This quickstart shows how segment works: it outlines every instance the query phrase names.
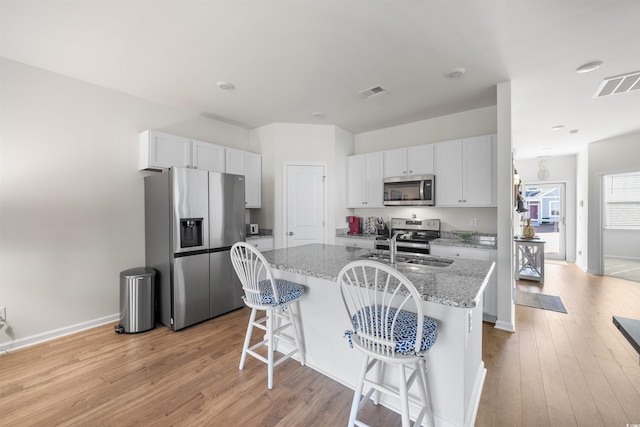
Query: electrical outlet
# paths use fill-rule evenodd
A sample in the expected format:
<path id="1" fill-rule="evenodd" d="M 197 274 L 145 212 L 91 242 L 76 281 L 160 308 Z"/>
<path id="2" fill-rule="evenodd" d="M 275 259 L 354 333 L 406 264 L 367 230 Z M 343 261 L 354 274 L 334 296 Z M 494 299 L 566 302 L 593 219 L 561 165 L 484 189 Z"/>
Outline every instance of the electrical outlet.
<path id="1" fill-rule="evenodd" d="M 471 219 L 470 224 L 471 226 L 476 227 L 477 225 L 477 217 L 476 219 L 475 217 Z"/>
<path id="2" fill-rule="evenodd" d="M 0 307 L 0 322 L 6 322 L 6 308 L 7 307 L 4 306 Z"/>

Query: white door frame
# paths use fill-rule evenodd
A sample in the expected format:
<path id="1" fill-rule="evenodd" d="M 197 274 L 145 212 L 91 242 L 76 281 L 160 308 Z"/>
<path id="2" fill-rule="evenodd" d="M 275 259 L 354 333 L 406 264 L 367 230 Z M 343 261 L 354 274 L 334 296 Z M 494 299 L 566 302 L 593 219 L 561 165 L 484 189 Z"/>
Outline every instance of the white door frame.
<path id="1" fill-rule="evenodd" d="M 288 202 L 287 198 L 288 170 L 288 166 L 321 166 L 323 169 L 324 182 L 323 209 L 324 222 L 323 243 L 328 242 L 328 202 L 328 185 L 327 166 L 326 162 L 305 162 L 285 161 L 283 163 L 282 198 L 283 202 L 282 207 L 282 216 L 283 220 L 282 225 L 282 240 L 284 248 L 288 248 L 287 228 L 288 222 L 288 209 L 287 211 Z"/>
<path id="2" fill-rule="evenodd" d="M 566 197 L 567 185 L 566 181 L 537 181 L 533 182 L 527 182 L 524 187 L 526 196 L 526 187 L 529 186 L 551 187 L 556 186 L 560 189 L 560 205 L 562 216 L 560 223 L 561 231 L 559 234 L 559 252 L 558 256 L 553 256 L 545 255 L 545 258 L 552 259 L 566 260 L 567 258 L 566 250 L 567 244 L 566 240 L 567 238 L 567 214 Z M 538 209 L 538 216 L 541 217 L 542 203 L 540 203 Z"/>

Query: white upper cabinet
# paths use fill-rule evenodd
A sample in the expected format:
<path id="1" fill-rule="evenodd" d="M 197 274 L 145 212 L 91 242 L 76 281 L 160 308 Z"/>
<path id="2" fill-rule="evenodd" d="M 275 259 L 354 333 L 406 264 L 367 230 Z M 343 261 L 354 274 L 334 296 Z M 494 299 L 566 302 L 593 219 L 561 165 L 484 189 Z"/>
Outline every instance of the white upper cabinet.
<path id="1" fill-rule="evenodd" d="M 347 157 L 347 208 L 370 208 L 383 207 L 383 153 L 380 152 L 357 155 Z"/>
<path id="2" fill-rule="evenodd" d="M 152 169 L 165 169 L 173 166 L 184 167 L 191 167 L 191 144 L 189 139 L 160 132 L 147 130 L 141 133 L 139 137 L 139 170 Z"/>
<path id="3" fill-rule="evenodd" d="M 161 170 L 176 166 L 194 168 L 217 172 L 245 175 L 245 208 L 261 208 L 261 155 L 205 142 L 199 141 L 155 131 L 148 130 L 141 133 L 139 137 L 139 170 Z"/>
<path id="4" fill-rule="evenodd" d="M 226 172 L 232 174 L 245 175 L 246 166 L 245 163 L 245 152 L 241 150 L 226 148 Z"/>
<path id="5" fill-rule="evenodd" d="M 225 147 L 205 142 L 194 140 L 192 140 L 192 160 L 191 164 L 193 168 L 202 169 L 210 171 L 225 173 Z"/>
<path id="6" fill-rule="evenodd" d="M 261 208 L 261 156 L 258 154 L 230 148 L 226 148 L 226 173 L 245 175 L 245 208 Z"/>
<path id="7" fill-rule="evenodd" d="M 174 167 L 188 167 L 220 172 L 225 172 L 225 147 L 161 132 L 148 130 L 141 133 L 139 137 L 139 170 L 159 170 Z"/>
<path id="8" fill-rule="evenodd" d="M 427 144 L 418 146 L 400 149 L 384 151 L 384 171 L 383 178 L 407 175 L 415 175 L 432 174 L 434 171 L 434 151 L 433 144 Z"/>
<path id="9" fill-rule="evenodd" d="M 245 160 L 246 169 L 245 180 L 246 178 L 245 187 L 245 192 L 246 208 L 261 208 L 261 155 L 255 153 L 247 152 Z"/>
<path id="10" fill-rule="evenodd" d="M 436 206 L 455 206 L 470 207 L 495 206 L 496 202 L 495 156 L 496 142 L 495 135 L 482 136 L 434 144 L 435 148 Z"/>

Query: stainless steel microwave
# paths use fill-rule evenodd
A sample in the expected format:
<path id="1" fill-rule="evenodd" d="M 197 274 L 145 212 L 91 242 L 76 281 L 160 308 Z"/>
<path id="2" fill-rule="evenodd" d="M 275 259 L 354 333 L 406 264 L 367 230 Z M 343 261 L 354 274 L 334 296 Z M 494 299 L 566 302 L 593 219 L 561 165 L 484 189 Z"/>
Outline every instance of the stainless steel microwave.
<path id="1" fill-rule="evenodd" d="M 414 175 L 384 178 L 384 183 L 383 204 L 386 206 L 433 206 L 435 203 L 435 176 L 431 174 L 426 175 Z"/>

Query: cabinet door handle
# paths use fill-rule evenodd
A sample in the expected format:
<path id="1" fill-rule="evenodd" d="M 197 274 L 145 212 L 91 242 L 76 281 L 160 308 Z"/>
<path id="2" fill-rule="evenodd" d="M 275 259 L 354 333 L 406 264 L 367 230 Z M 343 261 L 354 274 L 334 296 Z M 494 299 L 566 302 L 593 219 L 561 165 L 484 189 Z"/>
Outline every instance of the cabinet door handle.
<path id="1" fill-rule="evenodd" d="M 289 236 L 293 236 L 294 234 L 294 233 L 290 231 L 288 234 Z"/>

